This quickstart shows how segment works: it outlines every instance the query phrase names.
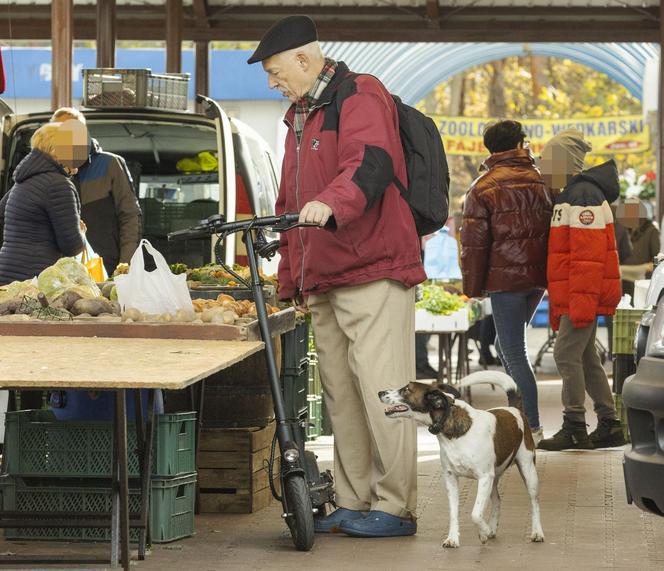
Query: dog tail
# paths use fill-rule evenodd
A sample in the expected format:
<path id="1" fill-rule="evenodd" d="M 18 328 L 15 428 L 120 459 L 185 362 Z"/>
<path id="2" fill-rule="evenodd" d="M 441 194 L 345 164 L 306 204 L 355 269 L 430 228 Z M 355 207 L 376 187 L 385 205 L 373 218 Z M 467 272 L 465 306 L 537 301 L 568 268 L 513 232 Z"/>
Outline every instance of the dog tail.
<path id="1" fill-rule="evenodd" d="M 490 384 L 499 386 L 506 392 L 509 406 L 522 410 L 522 399 L 520 391 L 514 380 L 508 375 L 499 371 L 480 371 L 472 373 L 461 379 L 459 385 L 459 389 L 480 384 Z"/>

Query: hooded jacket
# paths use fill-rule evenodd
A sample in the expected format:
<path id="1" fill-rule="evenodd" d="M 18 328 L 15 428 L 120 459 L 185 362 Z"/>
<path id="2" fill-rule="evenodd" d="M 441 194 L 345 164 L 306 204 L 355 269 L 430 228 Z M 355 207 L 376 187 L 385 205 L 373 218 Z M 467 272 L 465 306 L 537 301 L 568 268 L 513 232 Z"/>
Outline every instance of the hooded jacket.
<path id="1" fill-rule="evenodd" d="M 141 212 L 134 190 L 132 180 L 123 158 L 115 154 L 103 151 L 97 140 L 91 139 L 90 155 L 87 162 L 79 168 L 79 172 L 74 179 L 80 194 L 81 204 L 81 217 L 87 226 L 87 239 L 96 253 L 103 258 L 106 271 L 110 275 L 120 261 L 128 264 L 141 238 Z"/>
<path id="2" fill-rule="evenodd" d="M 463 292 L 470 297 L 478 297 L 486 292 L 517 291 L 546 287 L 546 263 L 547 241 L 553 204 L 551 194 L 544 183 L 528 149 L 515 149 L 492 154 L 481 167 L 485 171 L 472 185 L 465 198 L 461 234 L 461 264 L 463 280 Z"/>
<path id="3" fill-rule="evenodd" d="M 302 228 L 282 233 L 280 238 L 279 299 L 289 299 L 300 293 L 305 295 L 321 293 L 337 287 L 360 285 L 381 279 L 392 279 L 409 288 L 426 279 L 421 260 L 419 242 L 412 213 L 393 182 L 395 174 L 401 181 L 407 180 L 406 168 L 399 134 L 397 110 L 392 97 L 377 79 L 368 75 L 359 75 L 343 80 L 350 70 L 340 61 L 336 72 L 311 110 L 304 124 L 300 145 L 296 140 L 293 124 L 295 106 L 291 106 L 284 119 L 288 127 L 280 188 L 276 208 L 276 213 L 297 212 L 308 202 L 318 200 L 332 208 L 336 229 Z"/>
<path id="4" fill-rule="evenodd" d="M 609 204 L 618 198 L 619 192 L 618 172 L 615 161 L 611 160 L 574 176 L 556 200 L 551 223 L 547 269 L 551 324 L 554 330 L 558 329 L 561 316 L 567 315 L 575 328 L 585 327 L 593 323 L 598 315 L 613 315 L 621 296 L 620 275 L 612 211 Z"/>
<path id="5" fill-rule="evenodd" d="M 48 155 L 38 150 L 33 150 L 19 163 L 14 172 L 15 183 L 0 202 L 0 223 L 3 227 L 3 243 L 0 252 L 0 284 L 4 285 L 13 281 L 30 279 L 62 257 L 78 255 L 84 248 L 84 237 L 80 230 L 80 203 L 74 186 L 61 165 Z"/>

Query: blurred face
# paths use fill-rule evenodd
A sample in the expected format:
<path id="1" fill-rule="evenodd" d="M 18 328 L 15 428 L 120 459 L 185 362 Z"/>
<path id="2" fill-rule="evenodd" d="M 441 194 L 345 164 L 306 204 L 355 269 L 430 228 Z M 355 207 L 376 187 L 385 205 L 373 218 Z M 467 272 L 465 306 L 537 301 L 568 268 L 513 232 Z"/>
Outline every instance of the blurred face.
<path id="1" fill-rule="evenodd" d="M 543 149 L 540 159 L 539 166 L 545 184 L 553 189 L 561 189 L 566 186 L 576 173 L 574 173 L 574 165 L 572 159 L 566 151 L 558 146 L 548 146 Z"/>
<path id="2" fill-rule="evenodd" d="M 270 89 L 278 89 L 282 95 L 294 103 L 312 88 L 319 71 L 312 77 L 311 63 L 305 54 L 296 50 L 291 50 L 274 55 L 262 62 L 263 67 L 268 76 L 268 85 Z"/>
<path id="3" fill-rule="evenodd" d="M 627 228 L 634 229 L 638 228 L 642 220 L 646 219 L 642 210 L 639 202 L 632 202 L 628 203 L 622 203 L 617 206 L 616 211 L 616 219 Z"/>
<path id="4" fill-rule="evenodd" d="M 56 135 L 55 144 L 55 157 L 71 174 L 75 174 L 80 166 L 87 160 L 89 152 L 89 138 L 87 127 L 79 121 L 74 119 L 69 119 L 62 123 Z"/>

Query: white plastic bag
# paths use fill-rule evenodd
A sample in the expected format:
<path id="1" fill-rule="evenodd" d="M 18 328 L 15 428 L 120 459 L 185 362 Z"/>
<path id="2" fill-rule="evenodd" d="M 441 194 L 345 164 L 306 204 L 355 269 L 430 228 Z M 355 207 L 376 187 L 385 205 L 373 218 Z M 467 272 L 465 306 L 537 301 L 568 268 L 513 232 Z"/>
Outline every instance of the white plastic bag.
<path id="1" fill-rule="evenodd" d="M 124 310 L 134 308 L 146 314 L 173 314 L 180 310 L 193 314 L 192 302 L 186 282 L 186 274 L 174 275 L 171 271 L 163 255 L 154 248 L 147 240 L 143 239 L 132 257 L 128 274 L 116 276 L 115 280 L 118 297 L 118 301 Z M 143 246 L 154 259 L 157 268 L 150 272 L 145 270 L 143 250 Z"/>

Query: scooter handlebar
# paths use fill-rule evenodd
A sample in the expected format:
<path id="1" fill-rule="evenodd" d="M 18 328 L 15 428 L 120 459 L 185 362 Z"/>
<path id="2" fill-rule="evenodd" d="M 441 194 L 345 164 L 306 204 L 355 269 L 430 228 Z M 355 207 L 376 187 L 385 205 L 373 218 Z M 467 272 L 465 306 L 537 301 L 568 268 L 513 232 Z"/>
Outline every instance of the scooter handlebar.
<path id="1" fill-rule="evenodd" d="M 277 216 L 270 216 L 226 222 L 222 215 L 214 215 L 205 220 L 201 221 L 197 226 L 172 232 L 168 234 L 168 240 L 178 240 L 202 238 L 218 233 L 230 233 L 258 227 L 273 228 L 277 231 L 286 231 L 298 225 L 299 217 L 299 213 L 287 213 Z M 314 224 L 304 224 L 301 226 L 318 226 Z"/>

